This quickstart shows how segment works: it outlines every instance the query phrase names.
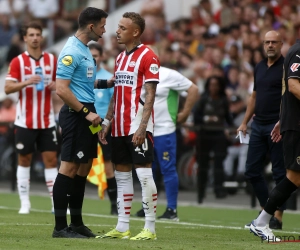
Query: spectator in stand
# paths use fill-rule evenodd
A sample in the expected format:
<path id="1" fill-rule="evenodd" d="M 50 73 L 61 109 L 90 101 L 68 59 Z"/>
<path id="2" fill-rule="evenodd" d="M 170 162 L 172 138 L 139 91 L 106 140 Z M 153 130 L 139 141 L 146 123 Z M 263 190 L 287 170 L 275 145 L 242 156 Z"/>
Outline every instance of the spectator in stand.
<path id="1" fill-rule="evenodd" d="M 232 24 L 236 24 L 237 22 L 237 18 L 235 13 L 229 0 L 221 0 L 221 8 L 217 13 L 215 17 L 218 22 L 219 23 L 221 28 L 229 28 Z"/>
<path id="2" fill-rule="evenodd" d="M 88 0 L 59 0 L 60 9 L 56 20 L 55 21 L 56 25 L 65 33 L 61 34 L 64 35 L 68 34 L 72 32 L 78 28 L 77 19 L 81 11 L 87 6 L 88 2 Z"/>
<path id="3" fill-rule="evenodd" d="M 160 31 L 165 30 L 165 25 L 164 20 L 162 23 L 162 19 L 164 19 L 164 1 L 162 0 L 143 0 L 140 12 L 141 15 L 145 20 L 146 25 L 145 30 L 141 38 L 143 43 L 148 44 L 153 44 L 156 42 L 157 34 Z"/>
<path id="4" fill-rule="evenodd" d="M 10 24 L 10 17 L 12 17 L 8 14 L 0 14 L 0 68 L 4 65 L 6 58 L 7 53 L 12 39 L 15 34 L 17 34 L 18 30 L 16 26 Z"/>
<path id="5" fill-rule="evenodd" d="M 38 20 L 39 20 L 44 28 L 44 36 L 46 36 L 47 40 L 47 45 L 48 47 L 53 45 L 55 36 L 55 32 L 54 19 L 58 13 L 59 9 L 59 0 L 28 0 L 28 14 L 30 15 L 31 19 Z"/>

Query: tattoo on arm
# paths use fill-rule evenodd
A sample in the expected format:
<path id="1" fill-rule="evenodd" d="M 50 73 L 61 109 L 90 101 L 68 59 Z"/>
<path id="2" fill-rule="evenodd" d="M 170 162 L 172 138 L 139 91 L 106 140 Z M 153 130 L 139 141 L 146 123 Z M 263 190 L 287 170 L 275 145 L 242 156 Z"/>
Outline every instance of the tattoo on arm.
<path id="1" fill-rule="evenodd" d="M 145 101 L 141 123 L 142 126 L 147 127 L 147 126 L 151 113 L 152 112 L 154 103 L 156 90 L 157 84 L 155 83 L 149 82 L 151 83 L 145 83 Z"/>
<path id="2" fill-rule="evenodd" d="M 110 121 L 112 120 L 114 112 L 114 96 L 112 96 L 110 100 L 110 102 L 107 113 L 105 118 L 106 118 Z"/>

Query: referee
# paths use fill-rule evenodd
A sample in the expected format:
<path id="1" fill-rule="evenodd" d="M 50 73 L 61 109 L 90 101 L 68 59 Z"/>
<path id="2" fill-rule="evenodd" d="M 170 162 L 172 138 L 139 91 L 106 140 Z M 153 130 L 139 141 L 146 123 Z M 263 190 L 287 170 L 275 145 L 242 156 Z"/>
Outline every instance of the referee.
<path id="1" fill-rule="evenodd" d="M 88 7 L 79 14 L 78 23 L 79 28 L 74 36 L 70 37 L 59 55 L 56 76 L 57 80 L 56 91 L 58 95 L 65 103 L 60 111 L 59 118 L 59 124 L 62 129 L 61 165 L 53 189 L 53 193 L 55 216 L 55 226 L 52 237 L 57 238 L 78 238 L 95 237 L 91 230 L 84 225 L 82 218 L 82 207 L 85 189 L 86 179 L 91 167 L 93 158 L 97 158 L 97 145 L 98 139 L 96 133 L 92 133 L 91 129 L 96 129 L 101 121 L 100 116 L 96 114 L 94 103 L 94 94 L 93 90 L 96 83 L 96 66 L 87 44 L 92 40 L 97 41 L 105 31 L 106 19 L 108 14 L 100 9 Z M 98 87 L 107 87 L 107 83 L 112 84 L 114 80 L 106 81 L 99 80 Z M 69 227 L 67 223 L 66 213 L 68 206 L 70 207 L 71 223 Z"/>

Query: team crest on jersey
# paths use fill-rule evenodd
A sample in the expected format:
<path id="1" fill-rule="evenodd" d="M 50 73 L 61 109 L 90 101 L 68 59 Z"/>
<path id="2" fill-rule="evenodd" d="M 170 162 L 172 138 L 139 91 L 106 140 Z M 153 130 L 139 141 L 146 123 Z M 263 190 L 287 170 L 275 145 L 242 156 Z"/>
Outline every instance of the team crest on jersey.
<path id="1" fill-rule="evenodd" d="M 72 64 L 73 60 L 71 56 L 66 56 L 62 58 L 62 63 L 66 66 L 68 66 Z"/>
<path id="2" fill-rule="evenodd" d="M 136 63 L 135 61 L 131 61 L 129 64 L 129 67 L 135 67 Z"/>
<path id="3" fill-rule="evenodd" d="M 294 72 L 298 71 L 298 67 L 300 66 L 300 63 L 293 63 L 290 68 L 292 72 Z"/>
<path id="4" fill-rule="evenodd" d="M 300 157 L 299 155 L 296 159 L 297 164 L 300 165 Z"/>
<path id="5" fill-rule="evenodd" d="M 45 71 L 51 71 L 51 66 L 49 65 L 45 65 L 44 69 L 45 67 Z"/>
<path id="6" fill-rule="evenodd" d="M 157 64 L 151 64 L 149 70 L 151 73 L 156 74 L 159 72 L 159 68 Z"/>

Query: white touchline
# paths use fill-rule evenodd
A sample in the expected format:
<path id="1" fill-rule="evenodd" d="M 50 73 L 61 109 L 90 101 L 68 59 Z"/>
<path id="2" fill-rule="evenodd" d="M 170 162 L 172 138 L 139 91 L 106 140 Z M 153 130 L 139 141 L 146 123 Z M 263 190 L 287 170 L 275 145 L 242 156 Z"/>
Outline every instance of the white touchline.
<path id="1" fill-rule="evenodd" d="M 168 228 L 173 228 L 177 226 L 190 226 L 186 228 L 197 228 L 202 227 L 220 229 L 244 230 L 250 230 L 243 227 L 229 226 L 215 225 L 203 224 L 199 223 L 181 222 L 170 221 L 156 220 L 156 223 L 162 224 L 166 224 L 170 225 L 165 227 Z M 109 218 L 116 219 L 116 216 L 109 215 L 95 214 L 87 213 L 83 213 L 84 216 L 86 216 L 104 218 Z M 300 234 L 300 232 L 293 231 L 274 230 L 272 231 L 276 232 L 291 234 Z M 32 209 L 29 211 L 44 213 L 50 213 L 49 210 Z M 7 210 L 19 210 L 16 208 L 2 206 L 0 206 L 0 209 Z M 32 224 L 28 223 L 20 224 L 17 223 L 17 225 L 50 225 L 54 226 L 51 224 Z M 131 217 L 130 220 L 140 221 L 144 221 L 144 218 L 137 218 Z M 16 225 L 16 223 L 0 223 L 0 225 Z M 112 225 L 96 224 L 93 226 L 110 226 Z M 87 224 L 87 226 L 92 226 L 91 224 Z"/>

